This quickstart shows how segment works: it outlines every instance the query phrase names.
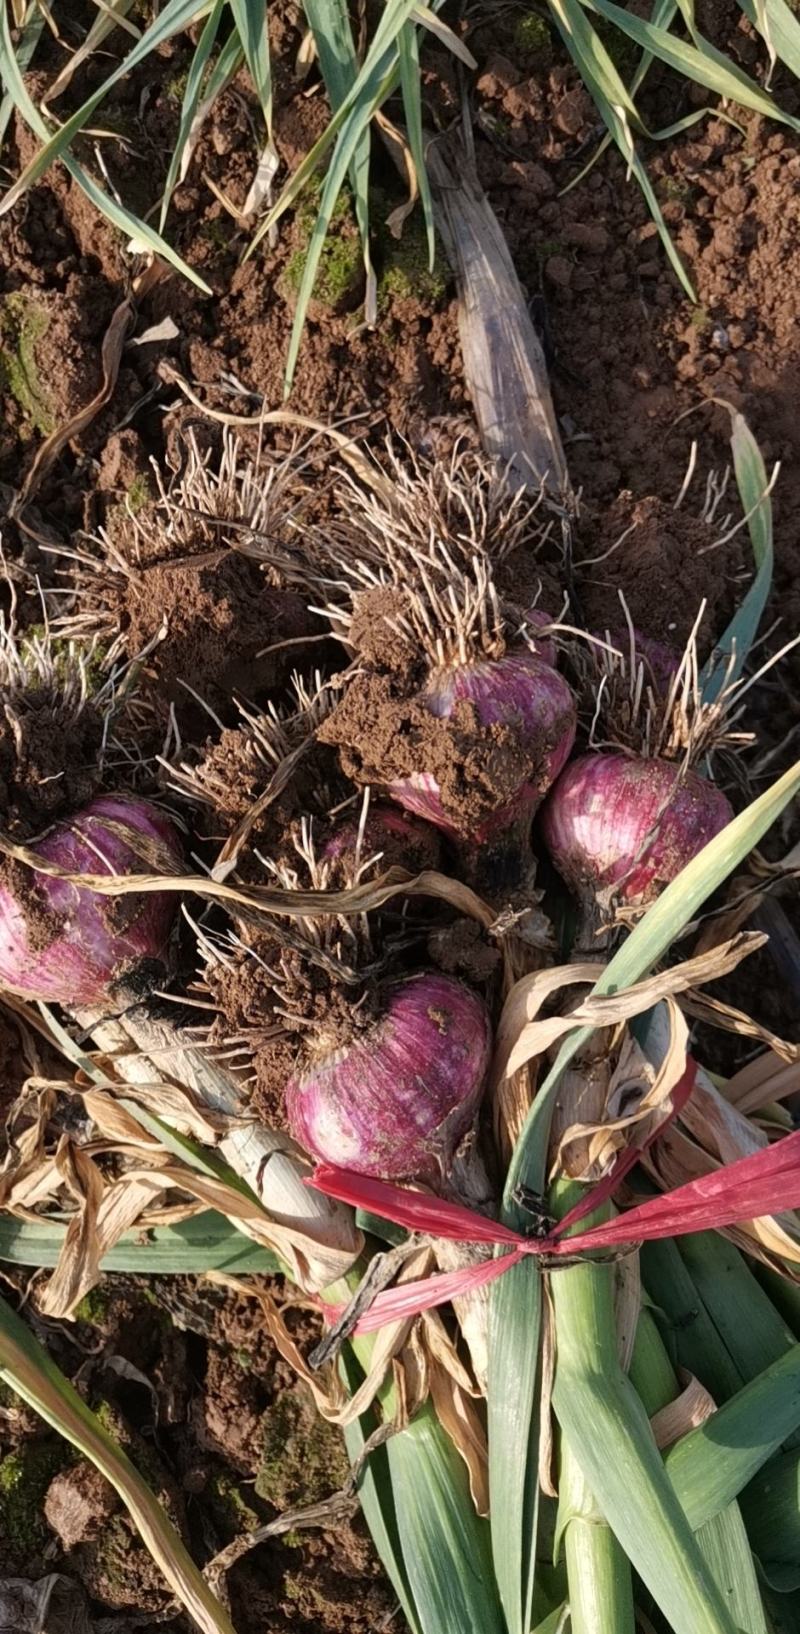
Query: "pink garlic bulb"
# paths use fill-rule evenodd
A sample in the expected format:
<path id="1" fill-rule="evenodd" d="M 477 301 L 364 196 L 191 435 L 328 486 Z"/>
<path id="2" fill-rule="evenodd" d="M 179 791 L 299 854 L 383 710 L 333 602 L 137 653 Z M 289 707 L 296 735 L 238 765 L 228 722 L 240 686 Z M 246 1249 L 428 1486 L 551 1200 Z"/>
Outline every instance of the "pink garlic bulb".
<path id="1" fill-rule="evenodd" d="M 555 621 L 551 616 L 538 606 L 534 606 L 527 611 L 524 616 L 524 621 L 534 641 L 535 647 L 535 656 L 543 663 L 556 669 L 558 658 L 558 649 L 555 641 L 551 635 L 542 635 L 541 631 L 550 627 Z"/>
<path id="2" fill-rule="evenodd" d="M 505 802 L 466 835 L 456 828 L 442 801 L 440 788 L 434 775 L 424 769 L 387 784 L 387 790 L 398 803 L 452 835 L 481 843 L 516 823 L 529 818 L 567 760 L 574 741 L 576 726 L 576 706 L 570 687 L 558 672 L 529 652 L 511 653 L 500 659 L 443 668 L 432 673 L 422 698 L 431 715 L 447 719 L 461 701 L 472 704 L 482 726 L 502 725 L 515 729 L 525 747 L 531 750 L 531 771 L 510 802 Z"/>
<path id="3" fill-rule="evenodd" d="M 164 962 L 178 903 L 177 896 L 167 892 L 111 897 L 15 863 L 5 865 L 0 876 L 0 983 L 25 998 L 74 1006 L 94 1005 L 135 985 L 145 966 Z M 73 818 L 57 824 L 28 848 L 44 859 L 72 873 L 107 875 L 165 872 L 164 861 L 179 868 L 182 860 L 176 831 L 164 813 L 142 799 L 117 795 L 99 796 Z"/>
<path id="4" fill-rule="evenodd" d="M 646 677 L 650 678 L 657 693 L 666 696 L 679 667 L 680 661 L 677 654 L 667 645 L 635 629 L 633 633 L 635 662 L 643 662 Z M 604 638 L 622 653 L 628 664 L 631 650 L 631 632 L 626 629 L 612 632 Z"/>
<path id="5" fill-rule="evenodd" d="M 384 867 L 395 865 L 404 866 L 413 871 L 438 868 L 440 858 L 441 844 L 437 832 L 431 825 L 420 822 L 387 802 L 377 802 L 370 805 L 362 835 L 359 821 L 351 819 L 338 824 L 323 846 L 323 857 L 332 862 L 339 862 L 352 871 L 361 835 L 360 854 L 363 860 L 379 853 Z"/>
<path id="6" fill-rule="evenodd" d="M 449 1173 L 455 1152 L 475 1121 L 489 1060 L 491 1035 L 488 1013 L 481 999 L 461 982 L 442 974 L 426 973 L 399 982 L 387 990 L 382 1015 L 348 1045 L 327 1052 L 318 1048 L 307 1065 L 292 1077 L 286 1087 L 286 1106 L 291 1133 L 314 1157 L 376 1178 L 414 1178 L 436 1184 Z"/>
<path id="7" fill-rule="evenodd" d="M 666 760 L 630 758 L 620 753 L 592 753 L 573 760 L 556 782 L 540 814 L 540 832 L 555 866 L 585 907 L 593 907 L 612 895 L 629 906 L 651 901 L 732 818 L 733 813 L 725 794 L 694 770 L 683 772 L 678 764 Z"/>

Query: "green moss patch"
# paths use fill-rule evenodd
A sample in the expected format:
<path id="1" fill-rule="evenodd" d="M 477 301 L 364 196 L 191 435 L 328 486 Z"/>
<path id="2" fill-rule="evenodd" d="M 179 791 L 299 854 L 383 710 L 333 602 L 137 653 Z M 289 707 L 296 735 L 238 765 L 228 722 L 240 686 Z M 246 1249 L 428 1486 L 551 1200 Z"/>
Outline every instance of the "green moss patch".
<path id="1" fill-rule="evenodd" d="M 280 1394 L 262 1417 L 262 1458 L 255 1484 L 256 1494 L 280 1511 L 316 1504 L 341 1489 L 347 1477 L 349 1467 L 341 1432 L 319 1416 L 309 1395 L 301 1388 Z"/>
<path id="2" fill-rule="evenodd" d="M 540 66 L 548 66 L 552 58 L 552 34 L 546 19 L 537 12 L 531 11 L 519 18 L 514 27 L 514 44 L 518 53 L 526 58 L 530 63 Z"/>
<path id="3" fill-rule="evenodd" d="M 232 1538 L 243 1533 L 250 1534 L 261 1525 L 257 1513 L 246 1501 L 239 1486 L 227 1473 L 221 1472 L 213 1476 L 206 1491 L 206 1500 L 218 1529 L 228 1537 Z"/>
<path id="4" fill-rule="evenodd" d="M 319 307 L 336 312 L 352 310 L 363 296 L 365 274 L 362 247 L 350 196 L 346 189 L 342 189 L 332 213 L 328 231 L 323 245 L 310 300 Z M 293 251 L 281 275 L 279 286 L 285 298 L 292 303 L 296 300 L 304 276 L 309 246 L 320 203 L 320 190 L 314 187 L 307 190 L 300 201 L 293 224 Z"/>
<path id="5" fill-rule="evenodd" d="M 111 1292 L 103 1282 L 97 1284 L 87 1292 L 76 1307 L 74 1314 L 76 1319 L 95 1326 L 102 1326 L 107 1318 L 112 1298 Z"/>
<path id="6" fill-rule="evenodd" d="M 37 344 L 49 326 L 50 316 L 46 309 L 21 292 L 14 292 L 0 299 L 0 388 L 17 402 L 32 429 L 42 435 L 48 435 L 54 428 L 53 409 L 49 395 L 38 375 L 35 355 Z"/>
<path id="7" fill-rule="evenodd" d="M 421 209 L 416 209 L 403 225 L 402 236 L 397 240 L 384 223 L 392 207 L 392 202 L 382 195 L 377 195 L 371 207 L 377 223 L 379 264 L 378 287 L 379 309 L 385 309 L 395 300 L 415 299 L 426 304 L 438 305 L 446 296 L 449 273 L 437 240 L 433 268 L 430 264 L 427 234 Z"/>
<path id="8" fill-rule="evenodd" d="M 43 1513 L 44 1498 L 51 1481 L 68 1460 L 69 1452 L 63 1441 L 45 1440 L 26 1441 L 17 1451 L 6 1456 L 0 1464 L 0 1553 L 5 1569 L 28 1570 L 34 1557 L 42 1552 L 51 1538 Z"/>

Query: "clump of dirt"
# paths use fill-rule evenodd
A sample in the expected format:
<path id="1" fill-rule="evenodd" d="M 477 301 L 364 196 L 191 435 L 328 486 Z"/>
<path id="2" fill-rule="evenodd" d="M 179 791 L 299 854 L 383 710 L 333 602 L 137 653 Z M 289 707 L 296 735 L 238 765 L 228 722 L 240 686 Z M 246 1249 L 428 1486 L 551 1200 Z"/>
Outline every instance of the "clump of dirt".
<path id="1" fill-rule="evenodd" d="M 311 942 L 308 952 L 293 948 L 281 948 L 267 938 L 255 936 L 250 953 L 240 952 L 206 969 L 204 981 L 219 1013 L 209 1034 L 209 1044 L 223 1046 L 234 1040 L 248 1044 L 252 1060 L 251 1106 L 265 1123 L 286 1128 L 284 1094 L 288 1079 L 311 1053 L 331 1051 L 350 1042 L 356 1033 L 370 1026 L 379 1012 L 379 996 L 366 978 L 362 986 L 338 981 L 333 971 L 315 964 Z"/>
<path id="2" fill-rule="evenodd" d="M 16 432 L 24 443 L 53 431 L 90 402 L 103 378 L 98 345 L 110 315 L 108 291 L 101 279 L 73 273 L 62 292 L 50 292 L 23 282 L 0 297 L 0 379 Z"/>
<path id="3" fill-rule="evenodd" d="M 101 750 L 105 736 L 102 712 L 88 700 L 79 706 L 59 689 L 57 679 L 52 687 L 37 687 L 34 677 L 25 691 L 0 687 L 0 698 L 4 704 L 0 719 L 0 811 L 3 827 L 19 839 L 31 837 L 65 814 L 81 808 L 97 793 L 102 783 Z"/>
<path id="4" fill-rule="evenodd" d="M 501 961 L 501 954 L 497 947 L 489 943 L 481 926 L 474 919 L 456 918 L 452 924 L 435 929 L 428 937 L 428 949 L 431 957 L 438 967 L 446 973 L 464 977 L 474 984 L 484 984 L 497 974 Z"/>
<path id="5" fill-rule="evenodd" d="M 626 623 L 619 595 L 622 591 L 635 628 L 643 629 L 680 652 L 685 645 L 704 598 L 707 604 L 697 643 L 703 657 L 730 616 L 741 593 L 744 564 L 739 538 L 717 545 L 720 534 L 703 520 L 652 495 L 637 499 L 626 490 L 603 512 L 584 519 L 581 529 L 581 556 L 574 565 L 581 611 L 589 629 L 598 632 L 617 630 Z"/>
<path id="6" fill-rule="evenodd" d="M 534 781 L 550 750 L 544 731 L 536 741 L 526 732 L 525 741 L 513 725 L 482 725 L 474 705 L 461 699 L 446 719 L 435 718 L 418 698 L 397 697 L 389 676 L 362 673 L 353 679 L 345 696 L 319 731 L 321 739 L 339 747 L 345 772 L 355 783 L 382 786 L 426 774 L 435 779 L 443 811 L 454 832 L 469 836 L 514 799 L 523 784 Z"/>
<path id="7" fill-rule="evenodd" d="M 564 587 L 558 576 L 557 568 L 532 551 L 528 545 L 524 545 L 502 557 L 494 565 L 493 574 L 500 596 L 508 605 L 510 619 L 524 614 L 534 608 L 539 612 L 545 614 L 555 622 L 561 613 L 564 605 Z"/>
<path id="8" fill-rule="evenodd" d="M 280 784 L 281 770 L 289 756 L 300 748 L 303 740 L 274 727 L 270 719 L 263 716 L 237 727 L 224 729 L 216 738 L 209 738 L 199 753 L 183 755 L 177 786 L 193 805 L 192 821 L 199 831 L 217 843 L 228 837 L 245 818 L 252 817 L 256 803 L 266 792 L 274 776 Z M 241 878 L 264 884 L 265 868 L 257 853 L 291 868 L 299 863 L 295 846 L 302 818 L 311 819 L 314 844 L 319 855 L 329 813 L 352 794 L 343 779 L 334 750 L 311 740 L 313 726 L 302 727 L 308 747 L 298 756 L 285 783 L 252 822 L 236 869 Z M 266 739 L 276 749 L 274 760 L 265 746 Z"/>
<path id="9" fill-rule="evenodd" d="M 96 1542 L 110 1520 L 122 1507 L 121 1500 L 113 1487 L 94 1466 L 86 1462 L 80 1462 L 58 1473 L 50 1484 L 45 1495 L 43 1509 L 45 1521 L 57 1536 L 64 1551 L 69 1554 L 79 1544 Z"/>
<path id="10" fill-rule="evenodd" d="M 405 592 L 392 586 L 380 586 L 359 594 L 354 598 L 352 616 L 347 639 L 361 658 L 379 673 L 388 673 L 410 686 L 416 677 L 418 684 L 423 678 L 421 655 L 417 644 L 397 626 L 408 613 L 409 599 Z"/>
<path id="11" fill-rule="evenodd" d="M 264 650 L 310 633 L 313 623 L 299 594 L 271 586 L 253 563 L 227 549 L 214 553 L 212 560 L 165 560 L 146 565 L 127 579 L 117 601 L 118 614 L 131 657 L 152 647 L 146 662 L 147 683 L 141 683 L 147 696 L 165 714 L 173 704 L 180 716 L 197 715 L 197 703 L 191 710 L 187 686 L 213 709 L 230 713 L 232 693 L 254 698 L 273 687 L 288 667 L 285 655 Z"/>
<path id="12" fill-rule="evenodd" d="M 305 1533 L 289 1534 L 297 1542 L 285 1544 L 280 1556 L 265 1549 L 241 1562 L 231 1575 L 230 1585 L 233 1614 L 237 1628 L 258 1630 L 258 1634 L 352 1634 L 371 1634 L 396 1620 L 396 1602 L 381 1573 L 370 1546 L 359 1524 L 340 1523 L 331 1534 Z"/>
<path id="13" fill-rule="evenodd" d="M 103 1353 L 120 1355 L 133 1361 L 149 1380 L 155 1394 L 160 1425 L 180 1424 L 184 1418 L 187 1393 L 187 1346 L 183 1336 L 154 1298 L 143 1298 L 141 1289 L 132 1278 L 104 1276 L 82 1299 L 74 1314 L 87 1352 L 97 1353 L 99 1340 Z M 102 1380 L 105 1391 L 113 1395 L 129 1418 L 134 1418 L 140 1399 L 132 1393 L 141 1387 L 133 1385 L 126 1391 L 124 1378 L 104 1371 Z M 153 1401 L 146 1404 L 146 1411 L 152 1416 Z"/>
<path id="14" fill-rule="evenodd" d="M 241 1474 L 251 1476 L 256 1466 L 264 1395 L 262 1380 L 240 1365 L 232 1367 L 230 1358 L 221 1351 L 212 1350 L 208 1359 L 203 1390 L 195 1409 L 195 1430 L 203 1446 L 224 1457 L 225 1461 Z"/>
<path id="15" fill-rule="evenodd" d="M 28 1054 L 27 1040 L 13 1017 L 0 1009 L 0 1130 L 5 1121 L 34 1065 L 34 1061 Z"/>

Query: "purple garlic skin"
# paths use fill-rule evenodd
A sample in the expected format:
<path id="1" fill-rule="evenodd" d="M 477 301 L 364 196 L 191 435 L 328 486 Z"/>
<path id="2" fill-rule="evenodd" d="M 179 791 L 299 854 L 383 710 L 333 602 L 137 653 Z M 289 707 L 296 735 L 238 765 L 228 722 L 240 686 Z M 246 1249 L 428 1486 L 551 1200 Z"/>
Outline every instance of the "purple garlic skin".
<path id="1" fill-rule="evenodd" d="M 554 669 L 558 666 L 558 649 L 555 639 L 549 635 L 542 635 L 541 631 L 553 625 L 557 621 L 537 605 L 525 612 L 524 619 L 535 645 L 535 655 L 541 662 Z"/>
<path id="2" fill-rule="evenodd" d="M 716 786 L 691 769 L 683 774 L 677 762 L 631 758 L 619 753 L 591 753 L 577 759 L 566 768 L 551 791 L 540 815 L 540 832 L 556 868 L 585 906 L 594 905 L 602 893 L 612 893 L 625 905 L 642 905 L 652 900 L 731 819 L 734 813 L 726 797 Z"/>
<path id="3" fill-rule="evenodd" d="M 0 878 L 0 984 L 27 999 L 78 1006 L 104 1003 L 114 991 L 134 986 L 143 966 L 165 958 L 178 905 L 177 896 L 169 892 L 111 897 L 15 864 L 14 875 Z M 179 870 L 183 860 L 176 832 L 167 816 L 142 799 L 110 795 L 97 798 L 73 818 L 54 826 L 28 849 L 69 872 L 102 875 L 166 872 L 164 862 Z"/>
<path id="4" fill-rule="evenodd" d="M 432 825 L 420 822 L 388 802 L 371 803 L 362 835 L 359 822 L 351 819 L 338 824 L 324 845 L 323 858 L 332 862 L 342 862 L 354 868 L 359 849 L 362 858 L 379 853 L 387 866 L 394 863 L 414 869 L 436 869 L 440 863 L 441 845 L 438 833 Z"/>
<path id="5" fill-rule="evenodd" d="M 634 629 L 633 633 L 635 646 L 634 653 L 636 663 L 642 663 L 646 679 L 651 681 L 657 694 L 664 697 L 668 694 L 673 680 L 681 664 L 678 655 L 667 645 Z M 630 630 L 615 631 L 604 637 L 629 660 L 631 645 Z"/>
<path id="6" fill-rule="evenodd" d="M 373 1177 L 389 1179 L 414 1178 L 437 1184 L 449 1173 L 456 1150 L 475 1122 L 490 1056 L 491 1030 L 487 1008 L 475 993 L 455 979 L 433 972 L 403 980 L 386 991 L 384 1013 L 349 1045 L 318 1057 L 286 1084 L 286 1104 L 290 1130 L 299 1143 L 317 1159 Z"/>
<path id="7" fill-rule="evenodd" d="M 495 660 L 441 669 L 431 674 L 423 701 L 432 715 L 447 719 L 461 700 L 472 704 L 482 725 L 513 726 L 536 753 L 536 761 L 531 777 L 520 786 L 513 799 L 497 809 L 468 836 L 456 829 L 444 807 L 436 777 L 424 770 L 388 784 L 386 789 L 397 802 L 456 838 L 464 836 L 478 843 L 491 838 L 512 825 L 530 817 L 567 760 L 573 746 L 577 722 L 576 705 L 572 692 L 562 675 L 534 655 L 524 651 Z"/>

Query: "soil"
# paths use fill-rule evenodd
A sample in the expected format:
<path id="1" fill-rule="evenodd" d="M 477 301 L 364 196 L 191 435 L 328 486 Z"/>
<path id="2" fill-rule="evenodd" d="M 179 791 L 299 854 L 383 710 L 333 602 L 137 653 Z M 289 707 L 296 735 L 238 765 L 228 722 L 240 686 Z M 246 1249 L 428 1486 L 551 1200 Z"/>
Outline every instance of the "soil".
<path id="1" fill-rule="evenodd" d="M 103 713 L 90 702 L 77 709 L 60 693 L 57 685 L 37 690 L 26 706 L 24 695 L 13 686 L 4 691 L 4 708 L 0 726 L 0 822 L 19 840 L 33 836 L 61 816 L 81 808 L 98 792 L 102 779 L 98 765 L 103 738 Z M 64 755 L 65 740 L 69 746 L 69 756 Z"/>
<path id="2" fill-rule="evenodd" d="M 725 544 L 727 500 L 709 521 L 710 474 L 729 463 L 729 405 L 745 412 L 768 464 L 783 464 L 774 497 L 776 561 L 771 647 L 795 633 L 800 612 L 800 143 L 792 132 L 735 109 L 739 128 L 708 115 L 667 143 L 641 143 L 652 182 L 699 300 L 690 304 L 668 265 L 638 188 L 610 149 L 580 177 L 601 136 L 594 110 L 547 22 L 522 31 L 520 7 L 471 7 L 470 45 L 481 66 L 472 90 L 477 164 L 542 332 L 573 483 L 582 495 L 571 560 L 576 613 L 593 629 L 621 628 L 620 588 L 641 632 L 680 648 L 704 596 L 703 652 L 727 620 L 749 563 L 743 534 Z M 180 733 L 179 757 L 195 765 L 204 755 L 228 791 L 196 821 L 198 844 L 227 837 L 265 781 L 238 733 L 231 692 L 262 705 L 295 664 L 322 663 L 321 629 L 279 568 L 244 556 L 209 526 L 165 538 L 151 461 L 169 478 L 180 471 L 190 435 L 215 459 L 221 434 L 182 393 L 176 370 L 211 410 L 245 417 L 278 405 L 308 222 L 302 209 L 243 263 L 249 233 L 221 201 L 241 210 L 254 172 L 259 112 L 243 72 L 217 102 L 167 216 L 170 242 L 211 287 L 212 297 L 169 275 L 143 300 L 110 402 L 57 459 L 21 518 L 6 515 L 43 438 L 91 400 L 101 381 L 100 342 L 130 283 L 131 257 L 61 165 L 48 172 L 0 222 L 0 493 L 4 551 L 23 629 L 42 623 L 38 586 L 76 592 L 72 608 L 133 656 L 166 630 L 144 659 L 137 724 L 145 785 L 172 721 Z M 286 1507 L 335 1491 L 343 1476 L 340 1440 L 317 1421 L 245 1299 L 187 1279 L 145 1280 L 106 1278 L 74 1325 L 43 1323 L 30 1296 L 23 1312 L 59 1364 L 106 1412 L 201 1561 Z M 388 163 L 378 157 L 374 207 L 379 326 L 361 327 L 353 223 L 341 216 L 301 347 L 291 408 L 324 421 L 342 418 L 377 449 L 389 430 L 423 451 L 445 456 L 472 424 L 461 373 L 455 291 L 443 262 L 428 275 L 416 217 L 397 244 L 383 223 L 401 197 Z M 6 1515 L 0 1569 L 34 1577 L 55 1569 L 81 1579 L 100 1612 L 165 1609 L 168 1596 L 108 1489 L 36 1422 L 1 1397 L 0 1521 Z M 227 1581 L 237 1634 L 376 1634 L 396 1612 L 359 1518 L 335 1528 L 292 1532 L 240 1560 Z M 158 199 L 177 132 L 192 43 L 179 36 L 123 81 L 96 116 L 107 136 L 80 141 L 76 156 L 94 172 L 99 139 L 109 184 L 144 218 Z M 0 721 L 0 825 L 27 836 L 97 792 L 97 718 L 10 721 L 5 686 Z M 437 737 L 393 691 L 409 655 L 388 640 L 384 609 L 367 595 L 358 609 L 357 646 L 371 659 L 358 718 L 335 727 L 360 778 L 398 725 Z M 314 73 L 302 84 L 294 72 L 301 35 L 294 7 L 271 4 L 276 143 L 284 177 L 323 130 L 327 113 Z M 793 657 L 751 697 L 759 734 L 755 786 L 788 764 L 800 714 Z M 698 25 L 752 74 L 762 61 L 752 27 L 728 0 L 697 0 Z M 471 927 L 437 927 L 430 944 L 436 961 L 478 982 L 492 978 L 495 952 Z M 651 131 L 699 110 L 705 94 L 654 67 L 639 101 Z M 458 117 L 462 94 L 445 50 L 425 42 L 425 119 L 441 130 Z M 71 7 L 65 46 L 45 29 L 26 83 L 36 101 L 97 14 L 88 1 Z M 756 980 L 744 965 L 727 997 L 742 1002 L 789 1037 L 797 1026 L 760 954 Z M 561 603 L 556 560 L 505 564 L 510 595 L 557 614 Z M 99 85 L 127 40 L 118 30 L 77 73 L 55 108 L 63 119 Z M 13 1022 L 0 1029 L 3 1110 L 38 1063 L 23 1058 Z M 249 1028 L 260 1005 L 235 968 L 225 995 L 226 1031 Z M 2 159 L 13 175 L 35 152 L 34 138 L 12 120 Z M 284 837 L 297 814 L 288 800 L 256 835 L 261 846 Z M 309 784 L 325 791 L 337 776 L 329 751 L 309 759 Z M 286 1053 L 255 1086 L 266 1112 L 289 1064 Z M 789 113 L 800 114 L 800 91 L 779 68 L 772 91 Z M 310 644 L 259 657 L 266 647 L 308 635 Z M 75 549 L 90 561 L 82 571 L 52 550 Z M 677 511 L 694 438 L 697 466 Z M 387 864 L 408 856 L 405 840 L 396 851 L 381 843 Z M 241 427 L 244 450 L 256 450 L 257 431 Z M 795 839 L 788 817 L 779 834 L 784 849 Z M 473 744 L 468 710 L 456 723 Z M 480 755 L 469 771 L 494 777 Z M 10 1276 L 22 1297 L 30 1274 Z M 161 1626 L 189 1634 L 183 1617 Z"/>
<path id="3" fill-rule="evenodd" d="M 300 596 L 268 587 L 254 564 L 227 551 L 221 559 L 202 566 L 181 560 L 152 563 L 128 580 L 119 604 L 109 610 L 124 632 L 130 657 L 157 644 L 148 661 L 147 699 L 160 702 L 163 713 L 177 706 L 180 725 L 190 728 L 198 713 L 188 688 L 211 710 L 230 712 L 232 695 L 257 695 L 277 685 L 286 667 L 270 655 L 260 657 L 264 648 L 308 633 L 312 623 Z M 163 640 L 157 639 L 164 624 L 167 632 Z"/>
<path id="4" fill-rule="evenodd" d="M 76 1324 L 58 1328 L 56 1358 L 144 1475 L 197 1557 L 206 1557 L 285 1510 L 318 1502 L 341 1488 L 348 1468 L 339 1432 L 317 1417 L 312 1401 L 264 1337 L 254 1303 L 217 1287 L 206 1291 L 189 1278 L 143 1280 L 105 1277 L 80 1306 Z M 4 1412 L 0 1418 L 0 1512 L 4 1520 L 0 1570 L 25 1574 L 56 1570 L 82 1581 L 92 1601 L 107 1612 L 136 1611 L 164 1615 L 170 1604 L 163 1580 L 139 1541 L 114 1490 L 95 1470 L 32 1420 Z M 227 1583 L 235 1626 L 242 1634 L 354 1630 L 371 1634 L 393 1610 L 359 1516 L 328 1533 L 291 1532 L 254 1550 L 229 1571 Z M 287 1309 L 287 1321 L 303 1348 L 319 1337 L 316 1321 Z M 177 1614 L 163 1624 L 171 1634 L 191 1634 L 189 1621 Z M 47 1332 L 35 1316 L 35 1303 L 28 1316 L 43 1338 Z"/>
<path id="5" fill-rule="evenodd" d="M 450 830 L 467 835 L 477 832 L 498 808 L 507 806 L 525 782 L 534 780 L 537 768 L 550 744 L 529 742 L 510 725 L 496 723 L 487 728 L 482 724 L 475 706 L 461 699 L 446 719 L 434 718 L 420 700 L 396 695 L 390 678 L 382 675 L 356 676 L 346 695 L 321 730 L 324 740 L 339 747 L 345 772 L 359 785 L 388 785 L 410 779 L 422 767 L 436 782 L 439 802 Z"/>
<path id="6" fill-rule="evenodd" d="M 738 539 L 719 545 L 717 532 L 699 517 L 694 516 L 656 496 L 637 499 L 625 490 L 603 512 L 588 518 L 580 540 L 586 556 L 575 564 L 577 597 L 588 628 L 603 633 L 621 628 L 621 591 L 634 626 L 681 653 L 692 630 L 703 600 L 707 604 L 697 638 L 701 660 L 707 656 L 716 635 L 725 625 L 735 610 L 745 571 L 744 553 Z"/>

